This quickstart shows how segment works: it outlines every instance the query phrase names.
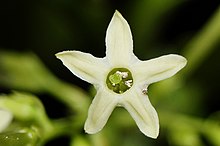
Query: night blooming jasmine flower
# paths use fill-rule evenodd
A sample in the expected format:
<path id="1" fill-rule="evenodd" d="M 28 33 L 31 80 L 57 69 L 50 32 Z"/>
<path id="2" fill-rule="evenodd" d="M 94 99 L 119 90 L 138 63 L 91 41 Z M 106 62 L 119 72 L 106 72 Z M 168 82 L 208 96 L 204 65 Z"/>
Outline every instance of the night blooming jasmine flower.
<path id="1" fill-rule="evenodd" d="M 0 109 L 0 132 L 1 132 L 6 129 L 11 122 L 12 121 L 12 117 L 13 117 L 11 112 L 4 110 Z"/>
<path id="2" fill-rule="evenodd" d="M 127 22 L 118 11 L 116 11 L 108 27 L 106 37 L 106 57 L 100 58 L 95 57 L 90 54 L 77 51 L 66 51 L 55 54 L 71 72 L 80 78 L 94 85 L 97 91 L 97 93 L 89 109 L 88 116 L 84 128 L 87 133 L 92 134 L 96 133 L 103 128 L 112 112 L 116 106 L 122 106 L 128 111 L 135 121 L 141 132 L 152 138 L 157 138 L 159 131 L 159 122 L 157 113 L 149 101 L 147 94 L 147 87 L 152 83 L 171 77 L 186 65 L 186 59 L 182 56 L 170 54 L 153 59 L 144 61 L 139 60 L 133 53 L 133 43 L 131 31 Z"/>

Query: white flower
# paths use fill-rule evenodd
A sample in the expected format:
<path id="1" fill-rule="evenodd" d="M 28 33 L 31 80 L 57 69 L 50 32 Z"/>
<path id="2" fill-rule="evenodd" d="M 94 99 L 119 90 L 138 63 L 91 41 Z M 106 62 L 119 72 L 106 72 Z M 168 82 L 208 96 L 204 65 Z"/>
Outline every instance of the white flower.
<path id="1" fill-rule="evenodd" d="M 0 109 L 0 132 L 1 132 L 7 128 L 11 122 L 12 121 L 12 117 L 13 117 L 11 112 L 10 112 L 6 110 Z"/>
<path id="2" fill-rule="evenodd" d="M 95 57 L 90 54 L 77 51 L 66 51 L 55 54 L 71 72 L 80 78 L 94 85 L 97 91 L 97 93 L 89 109 L 88 116 L 84 128 L 87 133 L 92 134 L 96 133 L 103 128 L 112 112 L 116 106 L 123 106 L 128 111 L 135 121 L 141 132 L 152 138 L 156 138 L 159 133 L 159 122 L 157 113 L 149 101 L 147 94 L 147 87 L 152 83 L 171 77 L 186 65 L 186 59 L 181 56 L 172 54 L 145 61 L 140 60 L 133 54 L 133 42 L 130 28 L 127 22 L 118 11 L 116 11 L 108 27 L 106 37 L 106 57 L 100 58 Z"/>

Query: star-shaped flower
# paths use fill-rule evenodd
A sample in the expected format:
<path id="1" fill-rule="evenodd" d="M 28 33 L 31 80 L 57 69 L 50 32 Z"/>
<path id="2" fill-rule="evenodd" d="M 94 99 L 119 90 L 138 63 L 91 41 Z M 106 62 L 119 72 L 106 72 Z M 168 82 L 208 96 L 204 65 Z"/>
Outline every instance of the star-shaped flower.
<path id="1" fill-rule="evenodd" d="M 0 109 L 0 132 L 4 131 L 9 125 L 11 122 L 13 117 L 11 112 L 10 112 L 6 110 Z"/>
<path id="2" fill-rule="evenodd" d="M 159 133 L 159 122 L 157 113 L 149 101 L 147 94 L 147 87 L 152 83 L 171 77 L 186 65 L 186 59 L 181 56 L 172 54 L 145 61 L 140 60 L 133 54 L 133 42 L 130 28 L 127 22 L 118 11 L 116 11 L 108 27 L 106 37 L 106 57 L 100 58 L 95 57 L 90 54 L 77 51 L 65 51 L 55 54 L 71 72 L 80 78 L 94 85 L 97 91 L 97 93 L 89 109 L 87 119 L 84 128 L 87 133 L 92 134 L 96 133 L 103 128 L 112 112 L 116 106 L 123 106 L 128 111 L 135 121 L 141 132 L 152 138 L 156 138 Z"/>

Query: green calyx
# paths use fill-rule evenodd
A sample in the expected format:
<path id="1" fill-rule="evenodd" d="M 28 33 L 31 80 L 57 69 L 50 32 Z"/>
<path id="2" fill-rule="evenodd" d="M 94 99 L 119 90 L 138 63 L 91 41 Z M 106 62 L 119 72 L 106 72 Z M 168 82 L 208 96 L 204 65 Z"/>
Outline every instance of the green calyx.
<path id="1" fill-rule="evenodd" d="M 133 80 L 131 72 L 128 69 L 124 68 L 114 68 L 114 69 L 110 71 L 108 75 L 106 81 L 106 85 L 107 83 L 108 88 L 116 93 L 121 94 L 128 90 L 132 87 L 133 83 Z"/>

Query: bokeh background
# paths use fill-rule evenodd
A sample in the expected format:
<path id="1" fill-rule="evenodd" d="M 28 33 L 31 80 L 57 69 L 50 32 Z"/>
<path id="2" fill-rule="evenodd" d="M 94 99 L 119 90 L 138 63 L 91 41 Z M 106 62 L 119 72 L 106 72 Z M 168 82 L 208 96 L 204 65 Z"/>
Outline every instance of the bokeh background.
<path id="1" fill-rule="evenodd" d="M 10 70 L 15 74 L 20 75 L 20 70 L 24 64 L 20 63 L 22 55 L 29 53 L 40 60 L 43 65 L 59 79 L 63 81 L 79 87 L 89 95 L 90 102 L 94 94 L 93 88 L 87 83 L 72 75 L 70 71 L 63 66 L 59 60 L 55 58 L 55 53 L 66 50 L 78 50 L 90 53 L 97 57 L 101 57 L 105 56 L 105 33 L 113 14 L 116 9 L 121 13 L 128 22 L 132 31 L 134 42 L 134 52 L 141 59 L 148 59 L 160 56 L 166 54 L 176 53 L 185 56 L 188 60 L 188 65 L 175 79 L 166 81 L 150 86 L 149 95 L 153 105 L 158 109 L 159 118 L 161 118 L 161 127 L 160 135 L 157 140 L 150 139 L 141 134 L 127 113 L 122 109 L 116 109 L 103 131 L 107 131 L 105 135 L 94 139 L 105 141 L 103 145 L 109 146 L 110 145 L 130 146 L 135 145 L 144 146 L 169 145 L 186 146 L 190 143 L 196 145 L 203 145 L 218 146 L 216 140 L 218 136 L 220 140 L 220 132 L 211 133 L 200 131 L 202 126 L 196 123 L 205 123 L 211 121 L 217 126 L 213 129 L 219 129 L 220 113 L 220 94 L 219 90 L 220 74 L 220 0 L 214 0 L 210 1 L 204 0 L 138 0 L 134 1 L 118 0 L 40 0 L 36 1 L 32 0 L 9 0 L 0 2 L 0 57 L 4 58 L 10 52 L 9 55 L 13 61 L 17 62 L 17 67 Z M 33 86 L 23 86 L 7 80 L 5 61 L 0 59 L 0 90 L 1 94 L 11 94 L 12 90 L 23 91 L 36 95 L 40 99 L 44 106 L 48 115 L 52 119 L 59 119 L 70 115 L 65 104 L 53 97 L 53 94 L 46 92 L 40 88 Z M 88 141 L 94 145 L 99 145 L 89 136 L 83 133 L 83 127 L 73 136 L 65 134 L 47 141 L 45 145 L 48 146 L 57 144 L 62 145 L 69 145 L 70 141 L 73 145 L 74 138 L 80 136 L 82 141 Z M 20 83 L 25 80 L 28 82 L 35 82 L 31 75 L 26 72 L 27 74 L 15 77 L 20 79 Z M 129 120 L 116 117 L 121 114 L 125 115 Z M 45 80 L 45 86 L 50 86 L 50 81 Z M 173 123 L 171 122 L 181 120 L 181 122 Z M 125 124 L 132 121 L 132 125 Z M 164 112 L 164 109 L 173 112 Z M 176 112 L 181 115 L 174 116 Z M 191 125 L 191 121 L 197 121 Z M 194 124 L 198 126 L 196 130 Z M 15 52 L 14 56 L 10 54 Z"/>

